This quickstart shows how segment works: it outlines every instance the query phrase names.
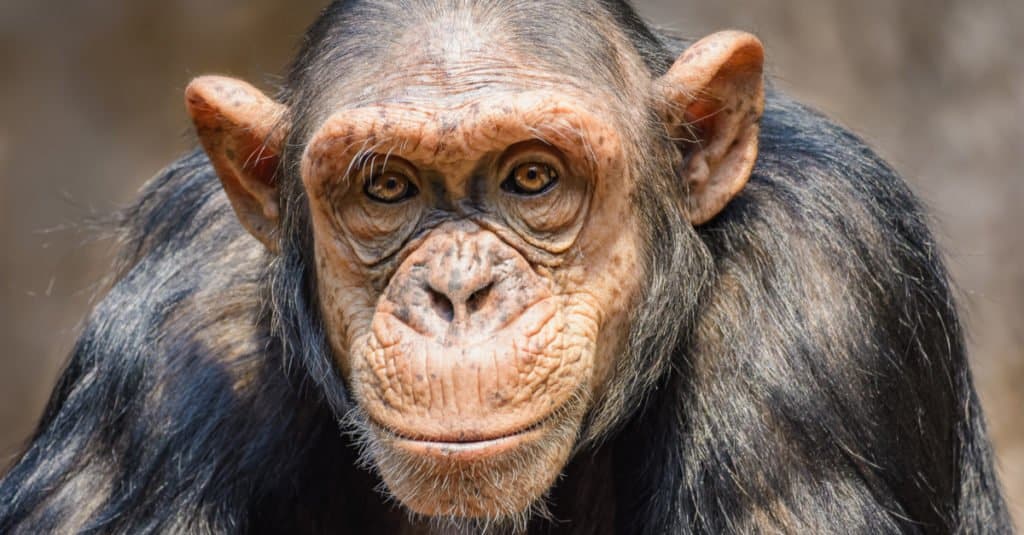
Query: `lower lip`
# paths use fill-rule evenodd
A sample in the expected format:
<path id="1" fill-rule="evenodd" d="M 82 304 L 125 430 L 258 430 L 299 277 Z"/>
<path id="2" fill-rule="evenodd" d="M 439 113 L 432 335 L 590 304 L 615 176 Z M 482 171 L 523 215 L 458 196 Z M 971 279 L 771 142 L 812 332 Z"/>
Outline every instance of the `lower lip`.
<path id="1" fill-rule="evenodd" d="M 516 434 L 489 440 L 470 442 L 442 442 L 415 440 L 398 437 L 385 431 L 390 437 L 389 443 L 394 447 L 409 454 L 441 460 L 459 462 L 473 462 L 495 457 L 512 451 L 524 445 L 539 439 L 544 433 L 544 426 L 535 426 L 529 430 Z"/>

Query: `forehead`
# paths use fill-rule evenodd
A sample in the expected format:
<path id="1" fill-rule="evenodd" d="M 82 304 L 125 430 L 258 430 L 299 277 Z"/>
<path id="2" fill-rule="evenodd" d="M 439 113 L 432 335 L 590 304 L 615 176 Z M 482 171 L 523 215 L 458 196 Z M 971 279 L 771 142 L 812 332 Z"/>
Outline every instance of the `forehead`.
<path id="1" fill-rule="evenodd" d="M 618 155 L 620 140 L 614 133 L 638 118 L 626 116 L 645 103 L 644 92 L 651 77 L 638 54 L 612 20 L 588 8 L 587 0 L 570 2 L 433 0 L 429 2 L 364 3 L 368 12 L 353 12 L 332 23 L 336 35 L 324 37 L 325 46 L 309 67 L 319 91 L 301 104 L 306 145 L 302 166 L 304 176 L 343 176 L 366 153 L 396 155 L 429 166 L 469 161 L 519 142 L 540 139 L 586 165 L 603 168 L 600 155 Z M 399 3 L 405 10 L 386 11 Z"/>
<path id="2" fill-rule="evenodd" d="M 360 2 L 335 18 L 322 40 L 319 53 L 305 68 L 311 84 L 318 87 L 316 112 L 331 114 L 336 109 L 390 103 L 455 105 L 488 94 L 543 89 L 600 94 L 599 100 L 614 97 L 627 88 L 636 87 L 637 78 L 647 74 L 642 61 L 614 21 L 587 1 L 454 0 L 412 1 L 400 2 Z"/>
<path id="3" fill-rule="evenodd" d="M 427 109 L 458 108 L 470 105 L 491 95 L 539 90 L 561 91 L 570 94 L 579 94 L 587 84 L 570 73 L 557 73 L 534 58 L 522 55 L 509 47 L 501 47 L 493 42 L 479 42 L 466 47 L 464 43 L 447 48 L 438 43 L 411 47 L 407 53 L 397 55 L 383 67 L 372 68 L 366 75 L 352 81 L 358 88 L 346 84 L 348 90 L 336 96 L 336 101 L 350 107 L 391 103 L 422 106 Z M 462 35 L 451 35 L 450 40 L 459 41 Z"/>
<path id="4" fill-rule="evenodd" d="M 383 104 L 339 111 L 329 118 L 308 144 L 303 163 L 303 175 L 310 178 L 346 176 L 360 155 L 373 154 L 395 155 L 427 167 L 442 166 L 474 160 L 524 141 L 540 141 L 558 149 L 585 172 L 596 174 L 613 166 L 621 150 L 617 129 L 584 101 L 568 97 L 565 93 L 537 90 L 527 92 L 492 95 L 458 107 Z"/>

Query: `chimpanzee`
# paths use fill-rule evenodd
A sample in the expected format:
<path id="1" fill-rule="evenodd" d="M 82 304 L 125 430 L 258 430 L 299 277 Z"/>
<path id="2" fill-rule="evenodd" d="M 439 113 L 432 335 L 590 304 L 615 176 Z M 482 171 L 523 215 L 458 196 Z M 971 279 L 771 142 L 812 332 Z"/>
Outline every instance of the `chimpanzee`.
<path id="1" fill-rule="evenodd" d="M 945 269 L 920 207 L 899 177 L 855 136 L 764 85 L 762 44 L 750 34 L 728 30 L 691 43 L 654 33 L 620 0 L 337 0 L 311 26 L 281 88 L 273 99 L 238 79 L 202 77 L 189 84 L 185 101 L 203 149 L 183 158 L 150 181 L 136 203 L 121 214 L 122 250 L 110 290 L 92 313 L 31 442 L 0 484 L 0 532 L 428 533 L 432 532 L 703 533 L 972 533 L 1010 530 Z"/>

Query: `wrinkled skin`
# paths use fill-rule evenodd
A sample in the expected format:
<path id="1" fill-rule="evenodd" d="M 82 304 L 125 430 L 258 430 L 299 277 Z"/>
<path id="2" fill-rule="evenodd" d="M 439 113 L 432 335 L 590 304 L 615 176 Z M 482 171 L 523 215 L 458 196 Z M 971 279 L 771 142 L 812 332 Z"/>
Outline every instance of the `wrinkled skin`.
<path id="1" fill-rule="evenodd" d="M 363 430 L 369 458 L 392 494 L 409 509 L 422 515 L 501 519 L 526 512 L 553 483 L 571 456 L 587 415 L 607 387 L 629 330 L 630 314 L 642 296 L 643 244 L 630 200 L 637 180 L 629 159 L 650 149 L 626 133 L 630 123 L 649 118 L 648 99 L 665 122 L 664 144 L 683 131 L 700 136 L 677 156 L 680 177 L 693 193 L 682 208 L 696 224 L 713 217 L 744 185 L 756 156 L 757 123 L 763 104 L 760 43 L 746 33 L 726 32 L 697 43 L 662 80 L 645 79 L 638 65 L 633 72 L 642 83 L 633 109 L 625 109 L 599 91 L 587 91 L 493 54 L 468 71 L 474 56 L 455 52 L 442 66 L 406 61 L 392 77 L 370 84 L 357 104 L 341 103 L 319 114 L 324 118 L 306 145 L 300 169 L 312 224 L 320 309 L 336 362 L 358 408 L 351 420 Z M 273 252 L 278 211 L 273 173 L 267 169 L 281 151 L 282 136 L 273 127 L 288 112 L 244 82 L 210 76 L 196 80 L 188 89 L 188 103 L 198 131 L 243 224 Z"/>
<path id="2" fill-rule="evenodd" d="M 414 113 L 385 106 L 339 114 L 327 122 L 309 145 L 303 173 L 310 199 L 325 321 L 342 327 L 328 333 L 355 396 L 385 449 L 397 449 L 446 466 L 456 457 L 467 462 L 515 462 L 523 475 L 524 499 L 510 507 L 520 510 L 550 485 L 569 455 L 586 403 L 603 383 L 607 368 L 595 364 L 613 361 L 621 333 L 604 327 L 623 322 L 639 289 L 629 274 L 638 268 L 638 237 L 608 223 L 629 220 L 627 181 L 622 179 L 620 148 L 614 130 L 567 101 L 565 96 L 500 96 L 453 108 L 421 109 Z M 402 148 L 367 165 L 368 173 L 400 167 L 411 177 L 419 194 L 393 206 L 363 196 L 363 180 L 341 180 L 350 164 L 363 140 L 381 138 Z M 502 190 L 501 185 L 513 168 L 537 161 L 557 170 L 558 181 L 541 195 L 528 196 Z M 406 488 L 400 471 L 381 467 L 388 486 L 406 503 L 415 500 L 418 488 Z M 545 143 L 529 142 L 529 128 L 550 132 Z M 534 442 L 544 454 L 525 458 L 520 450 Z M 444 513 L 425 504 L 417 509 L 426 514 Z M 594 220 L 593 214 L 611 215 L 608 221 Z M 583 134 L 585 145 L 567 135 Z M 553 129 L 564 123 L 567 136 Z"/>

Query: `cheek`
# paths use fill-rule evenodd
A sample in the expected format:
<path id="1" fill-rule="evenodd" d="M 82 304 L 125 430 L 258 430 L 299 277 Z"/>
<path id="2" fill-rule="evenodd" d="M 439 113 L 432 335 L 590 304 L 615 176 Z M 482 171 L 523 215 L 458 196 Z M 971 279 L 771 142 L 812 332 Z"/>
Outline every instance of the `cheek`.
<path id="1" fill-rule="evenodd" d="M 630 311 L 634 308 L 640 293 L 636 279 L 642 268 L 635 255 L 624 253 L 615 255 L 607 262 L 608 270 L 591 280 L 589 293 L 597 311 L 592 314 L 600 318 L 594 342 L 595 346 L 591 387 L 591 393 L 599 393 L 615 368 L 617 361 L 624 352 L 630 328 Z"/>
<path id="2" fill-rule="evenodd" d="M 614 369 L 616 360 L 621 356 L 628 337 L 631 311 L 635 308 L 642 294 L 644 266 L 640 245 L 642 241 L 635 231 L 636 225 L 626 202 L 605 207 L 605 211 L 616 215 L 588 225 L 585 236 L 581 236 L 580 261 L 568 283 L 571 290 L 586 296 L 599 322 L 597 333 L 592 385 L 593 389 L 600 389 Z"/>
<path id="3" fill-rule="evenodd" d="M 369 331 L 377 298 L 367 287 L 365 274 L 359 274 L 356 264 L 351 261 L 353 252 L 346 250 L 346 246 L 328 237 L 324 239 L 314 227 L 317 283 L 317 294 L 325 332 L 335 358 L 345 378 L 348 379 L 352 366 L 349 349 L 355 340 L 363 336 Z"/>

